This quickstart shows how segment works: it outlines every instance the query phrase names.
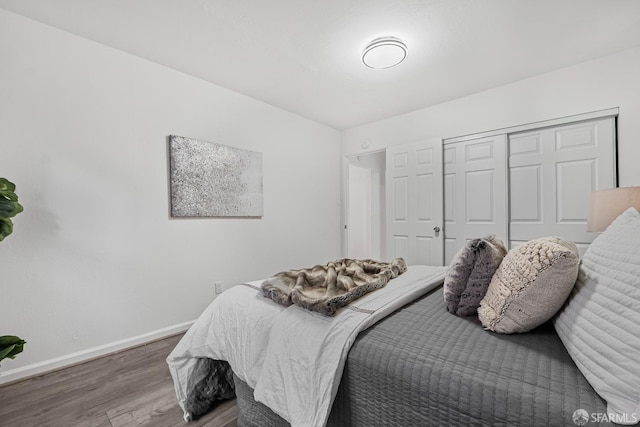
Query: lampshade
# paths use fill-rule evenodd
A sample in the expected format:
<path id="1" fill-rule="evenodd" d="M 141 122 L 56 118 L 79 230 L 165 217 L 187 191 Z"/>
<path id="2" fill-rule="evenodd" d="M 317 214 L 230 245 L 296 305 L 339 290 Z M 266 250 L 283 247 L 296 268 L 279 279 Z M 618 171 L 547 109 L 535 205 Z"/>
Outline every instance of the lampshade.
<path id="1" fill-rule="evenodd" d="M 400 39 L 393 37 L 381 37 L 370 42 L 364 50 L 362 54 L 362 62 L 368 67 L 376 69 L 384 69 L 392 67 L 400 63 L 406 58 L 407 52 L 407 47 Z"/>
<path id="2" fill-rule="evenodd" d="M 630 207 L 634 207 L 640 211 L 640 187 L 622 187 L 595 191 L 591 193 L 589 212 L 587 226 L 587 231 L 601 232 L 622 213 Z"/>

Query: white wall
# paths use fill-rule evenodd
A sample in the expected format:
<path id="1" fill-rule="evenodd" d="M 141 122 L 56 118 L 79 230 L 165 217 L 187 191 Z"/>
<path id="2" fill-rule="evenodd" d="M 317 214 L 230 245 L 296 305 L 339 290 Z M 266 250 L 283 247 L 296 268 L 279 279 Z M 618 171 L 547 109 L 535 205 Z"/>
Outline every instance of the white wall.
<path id="1" fill-rule="evenodd" d="M 619 175 L 621 186 L 640 185 L 640 97 L 640 47 L 617 54 L 527 79 L 438 105 L 343 131 L 343 154 L 350 155 L 379 149 L 392 145 L 432 137 L 448 138 L 600 110 L 615 107 L 620 107 L 618 122 Z M 366 141 L 370 144 L 367 150 L 361 149 L 361 144 Z"/>
<path id="2" fill-rule="evenodd" d="M 0 10 L 0 175 L 14 181 L 25 212 L 16 217 L 14 233 L 0 244 L 0 335 L 17 334 L 29 342 L 16 360 L 3 360 L 1 382 L 186 327 L 214 297 L 214 281 L 221 280 L 226 285 L 263 278 L 278 271 L 331 260 L 340 256 L 341 153 L 340 132 L 214 85 L 130 55 Z M 173 219 L 169 218 L 167 137 L 170 133 L 263 152 L 264 217 L 260 219 Z"/>

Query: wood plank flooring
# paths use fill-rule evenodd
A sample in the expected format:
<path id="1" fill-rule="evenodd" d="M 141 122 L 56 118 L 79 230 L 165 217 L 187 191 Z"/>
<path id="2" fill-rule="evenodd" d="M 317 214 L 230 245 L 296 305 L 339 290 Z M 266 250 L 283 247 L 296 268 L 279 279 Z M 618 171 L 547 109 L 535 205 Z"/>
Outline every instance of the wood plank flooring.
<path id="1" fill-rule="evenodd" d="M 197 421 L 186 424 L 182 418 L 182 412 L 177 403 L 172 381 L 165 359 L 180 339 L 178 335 L 137 347 L 44 375 L 0 387 L 0 426 L 33 427 L 123 427 L 137 426 L 170 427 L 176 426 L 191 427 L 236 427 L 238 410 L 234 399 L 222 402 L 212 411 Z"/>

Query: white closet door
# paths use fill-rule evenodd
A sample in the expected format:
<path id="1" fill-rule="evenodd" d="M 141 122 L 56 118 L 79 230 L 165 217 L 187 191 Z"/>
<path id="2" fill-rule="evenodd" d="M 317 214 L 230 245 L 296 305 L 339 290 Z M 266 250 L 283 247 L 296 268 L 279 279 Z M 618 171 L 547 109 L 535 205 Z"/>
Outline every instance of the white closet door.
<path id="1" fill-rule="evenodd" d="M 443 153 L 444 169 L 445 264 L 449 264 L 457 252 L 468 240 L 493 234 L 506 242 L 508 234 L 506 191 L 506 135 L 499 135 L 445 145 Z"/>
<path id="2" fill-rule="evenodd" d="M 586 226 L 590 194 L 593 190 L 616 187 L 615 164 L 615 134 L 614 117 L 609 117 L 513 134 L 509 134 L 509 160 L 510 238 L 512 247 L 523 242 L 541 237 L 555 235 L 575 242 L 582 254 L 596 234 L 586 232 Z"/>
<path id="3" fill-rule="evenodd" d="M 442 163 L 442 142 L 439 138 L 413 143 L 389 147 L 386 152 L 387 218 L 387 258 L 403 257 L 408 264 L 443 265 L 443 234 L 441 230 L 443 225 L 442 202 L 443 198 Z"/>

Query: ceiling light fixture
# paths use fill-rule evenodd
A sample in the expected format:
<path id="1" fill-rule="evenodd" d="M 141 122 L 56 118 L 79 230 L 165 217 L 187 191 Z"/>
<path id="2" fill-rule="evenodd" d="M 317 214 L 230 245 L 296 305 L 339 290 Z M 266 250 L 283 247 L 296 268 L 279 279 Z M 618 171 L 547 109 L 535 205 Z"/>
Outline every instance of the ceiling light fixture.
<path id="1" fill-rule="evenodd" d="M 382 37 L 373 40 L 367 45 L 362 54 L 362 62 L 368 67 L 375 69 L 386 69 L 397 65 L 403 61 L 407 55 L 407 46 L 399 39 L 395 37 Z"/>

